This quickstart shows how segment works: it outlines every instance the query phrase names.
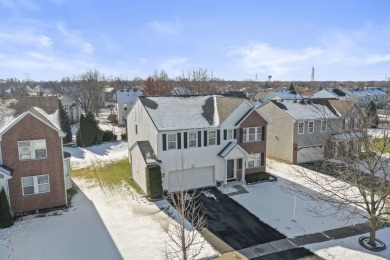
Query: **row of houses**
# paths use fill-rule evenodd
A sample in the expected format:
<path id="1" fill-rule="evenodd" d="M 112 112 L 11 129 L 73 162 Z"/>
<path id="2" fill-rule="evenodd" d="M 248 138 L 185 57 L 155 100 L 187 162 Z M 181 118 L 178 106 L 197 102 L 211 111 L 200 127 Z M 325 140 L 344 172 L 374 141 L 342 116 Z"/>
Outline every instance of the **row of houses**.
<path id="1" fill-rule="evenodd" d="M 163 175 L 162 180 L 163 190 L 173 191 L 225 184 L 231 181 L 245 182 L 246 176 L 265 172 L 267 155 L 295 164 L 335 157 L 347 147 L 356 147 L 351 153 L 358 149 L 356 140 L 359 135 L 360 127 L 359 123 L 364 114 L 356 103 L 346 100 L 316 99 L 288 99 L 272 100 L 256 108 L 245 99 L 212 95 L 208 96 L 191 96 L 139 97 L 128 114 L 127 120 L 129 155 L 133 177 L 144 191 L 146 191 L 146 175 L 145 170 L 148 165 L 159 164 Z"/>

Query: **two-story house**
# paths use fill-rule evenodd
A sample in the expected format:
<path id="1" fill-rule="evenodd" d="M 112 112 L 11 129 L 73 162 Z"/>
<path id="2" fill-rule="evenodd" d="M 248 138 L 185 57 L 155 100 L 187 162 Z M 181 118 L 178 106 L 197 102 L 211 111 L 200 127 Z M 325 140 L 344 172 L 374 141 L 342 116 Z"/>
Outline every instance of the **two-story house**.
<path id="1" fill-rule="evenodd" d="M 377 108 L 382 108 L 386 107 L 387 101 L 387 94 L 382 88 L 376 87 L 367 87 L 363 89 L 353 88 L 344 89 L 343 91 L 350 97 L 350 100 L 356 103 L 361 107 L 365 107 L 370 101 L 374 102 Z"/>
<path id="2" fill-rule="evenodd" d="M 118 123 L 120 125 L 124 125 L 126 120 L 126 118 L 132 106 L 135 102 L 137 98 L 143 94 L 143 90 L 133 89 L 120 89 L 116 91 L 116 107 L 117 111 Z"/>
<path id="3" fill-rule="evenodd" d="M 0 187 L 5 189 L 9 202 L 12 214 L 16 215 L 21 213 L 63 206 L 68 205 L 66 190 L 71 187 L 70 154 L 63 152 L 62 138 L 67 134 L 60 130 L 59 107 L 59 100 L 55 95 L 48 97 L 27 97 L 15 99 L 0 99 Z"/>
<path id="4" fill-rule="evenodd" d="M 245 175 L 264 172 L 266 163 L 266 136 L 268 120 L 245 99 L 209 95 L 207 96 L 138 97 L 127 118 L 129 150 L 129 159 L 132 166 L 133 177 L 143 190 L 146 192 L 145 167 L 150 164 L 159 163 L 163 175 L 163 189 L 170 191 L 199 188 L 218 184 L 225 184 L 231 180 L 245 181 Z"/>
<path id="5" fill-rule="evenodd" d="M 287 100 L 271 101 L 258 109 L 272 122 L 268 129 L 267 150 L 268 156 L 274 157 L 292 163 L 296 164 L 321 160 L 327 157 L 332 157 L 337 156 L 334 151 L 335 147 L 343 146 L 358 137 L 358 133 L 350 134 L 344 134 L 359 131 L 359 124 L 362 113 L 358 106 L 354 103 L 349 101 L 318 99 L 309 100 L 303 99 L 301 100 Z M 329 152 L 328 149 L 334 149 Z M 332 146 L 328 143 L 332 142 Z"/>
<path id="6" fill-rule="evenodd" d="M 69 117 L 71 124 L 78 123 L 80 122 L 81 112 L 82 114 L 82 108 L 73 100 L 68 96 L 66 95 L 61 95 L 63 96 L 59 96 L 59 98 L 64 109 L 67 113 Z"/>

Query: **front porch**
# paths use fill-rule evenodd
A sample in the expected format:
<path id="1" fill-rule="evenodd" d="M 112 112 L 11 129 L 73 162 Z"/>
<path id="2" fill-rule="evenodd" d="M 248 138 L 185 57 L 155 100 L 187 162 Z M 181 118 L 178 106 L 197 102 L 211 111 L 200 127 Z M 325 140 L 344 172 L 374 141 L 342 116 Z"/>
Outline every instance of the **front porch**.
<path id="1" fill-rule="evenodd" d="M 328 142 L 326 149 L 327 149 L 326 153 L 328 158 L 333 158 L 337 159 L 339 158 L 354 157 L 358 157 L 361 151 L 360 143 L 359 140 L 362 136 L 360 132 L 354 132 L 350 133 L 345 133 L 332 135 Z"/>
<path id="2" fill-rule="evenodd" d="M 245 184 L 245 167 L 248 155 L 245 150 L 235 143 L 231 142 L 226 146 L 222 150 L 218 155 L 224 160 L 224 185 L 230 184 L 241 185 Z"/>

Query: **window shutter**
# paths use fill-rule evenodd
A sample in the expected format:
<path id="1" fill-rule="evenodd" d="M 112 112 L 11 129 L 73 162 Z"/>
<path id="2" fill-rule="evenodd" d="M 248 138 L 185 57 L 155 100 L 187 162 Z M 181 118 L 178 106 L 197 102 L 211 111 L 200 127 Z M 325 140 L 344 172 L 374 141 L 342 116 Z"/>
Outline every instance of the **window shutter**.
<path id="1" fill-rule="evenodd" d="M 234 139 L 237 139 L 237 131 L 236 133 L 237 129 L 233 129 Z"/>
<path id="2" fill-rule="evenodd" d="M 265 126 L 262 126 L 261 130 L 262 128 L 261 132 L 262 130 L 262 135 L 261 140 L 264 141 L 265 139 L 265 133 L 266 135 L 265 130 Z"/>
<path id="3" fill-rule="evenodd" d="M 228 130 L 224 129 L 223 134 L 223 140 L 226 140 L 227 138 L 227 131 Z"/>
<path id="4" fill-rule="evenodd" d="M 208 139 L 207 138 L 207 131 L 208 130 L 204 131 L 204 146 L 207 146 Z"/>
<path id="5" fill-rule="evenodd" d="M 184 149 L 188 148 L 187 147 L 187 132 L 184 132 Z"/>
<path id="6" fill-rule="evenodd" d="M 198 131 L 198 147 L 201 147 L 201 131 Z"/>
<path id="7" fill-rule="evenodd" d="M 244 142 L 243 137 L 244 136 L 243 133 L 244 133 L 243 128 L 240 128 L 240 142 Z"/>
<path id="8" fill-rule="evenodd" d="M 178 145 L 177 144 L 178 149 L 181 149 L 181 133 L 177 133 L 177 143 Z"/>
<path id="9" fill-rule="evenodd" d="M 163 151 L 167 150 L 166 149 L 166 134 L 162 134 L 163 147 Z"/>
<path id="10" fill-rule="evenodd" d="M 265 160 L 264 153 L 261 153 L 261 166 L 264 166 L 265 162 Z"/>
<path id="11" fill-rule="evenodd" d="M 217 133 L 217 145 L 220 145 L 220 131 L 218 128 Z"/>

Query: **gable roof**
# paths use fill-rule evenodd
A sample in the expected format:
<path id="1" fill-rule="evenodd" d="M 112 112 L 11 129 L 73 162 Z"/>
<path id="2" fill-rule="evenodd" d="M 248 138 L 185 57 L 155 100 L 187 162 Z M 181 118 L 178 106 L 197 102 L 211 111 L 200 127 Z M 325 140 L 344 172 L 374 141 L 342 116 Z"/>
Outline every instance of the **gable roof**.
<path id="1" fill-rule="evenodd" d="M 360 109 L 355 103 L 351 101 L 333 100 L 328 100 L 329 103 L 339 116 L 343 116 L 347 114 L 350 109 L 354 106 L 356 106 L 357 110 L 361 111 L 360 110 Z"/>
<path id="2" fill-rule="evenodd" d="M 303 99 L 299 100 L 271 100 L 270 102 L 280 108 L 284 112 L 296 120 L 321 119 L 337 118 L 336 112 L 329 106 L 328 100 L 310 100 Z"/>
<path id="3" fill-rule="evenodd" d="M 5 179 L 9 179 L 11 178 L 13 174 L 13 170 L 3 165 L 0 165 L 0 173 L 3 177 L 4 176 Z"/>
<path id="4" fill-rule="evenodd" d="M 42 109 L 48 114 L 52 114 L 59 110 L 59 98 L 56 96 L 44 96 L 40 97 L 21 97 L 13 98 L 11 99 L 16 101 L 17 102 L 12 102 L 9 108 L 15 110 L 14 114 L 14 118 L 33 107 L 38 107 Z M 3 98 L 1 99 L 8 100 L 10 99 L 9 98 Z"/>
<path id="5" fill-rule="evenodd" d="M 158 130 L 163 131 L 187 129 L 199 129 L 204 128 L 217 127 L 244 101 L 246 100 L 237 98 L 212 95 L 208 95 L 204 96 L 170 96 L 148 97 L 139 97 L 140 101 L 147 111 L 151 119 Z"/>
<path id="6" fill-rule="evenodd" d="M 141 153 L 146 164 L 150 164 L 159 162 L 155 153 L 149 141 L 136 141 L 129 149 L 130 151 L 134 149 L 137 146 L 139 149 Z"/>

